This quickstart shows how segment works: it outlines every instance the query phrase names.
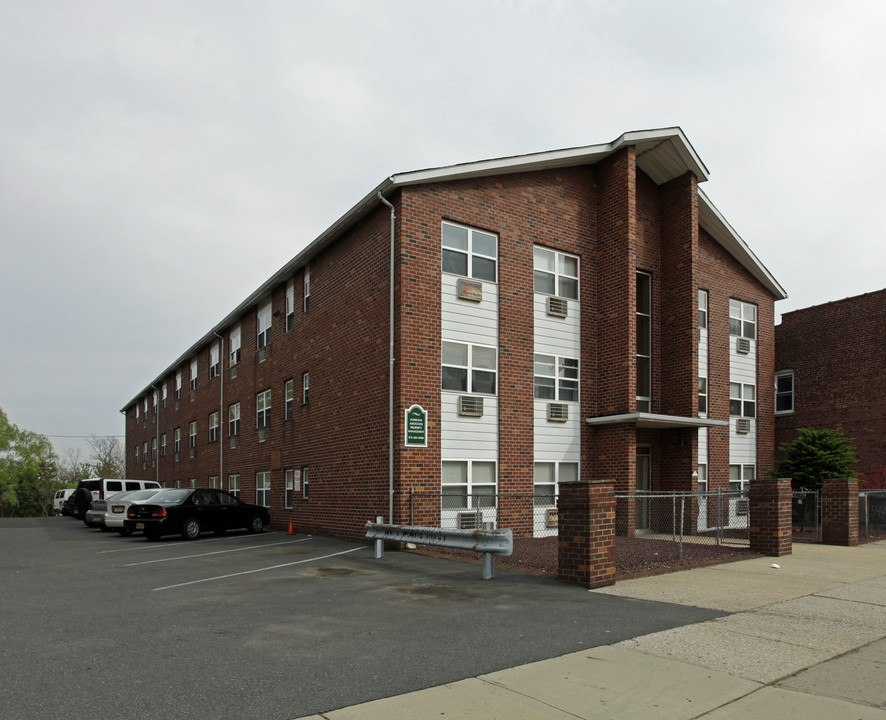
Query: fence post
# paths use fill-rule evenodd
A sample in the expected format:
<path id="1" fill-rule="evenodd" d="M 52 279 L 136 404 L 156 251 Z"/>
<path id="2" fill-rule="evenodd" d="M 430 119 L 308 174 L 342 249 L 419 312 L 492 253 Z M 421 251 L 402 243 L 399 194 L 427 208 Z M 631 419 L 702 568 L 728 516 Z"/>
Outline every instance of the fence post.
<path id="1" fill-rule="evenodd" d="M 792 498 L 791 479 L 781 479 L 757 479 L 750 483 L 748 498 L 749 502 L 749 538 L 751 551 L 766 555 L 775 556 L 792 554 L 792 525 L 791 512 Z"/>
<path id="2" fill-rule="evenodd" d="M 558 579 L 566 583 L 576 584 L 589 589 L 615 584 L 615 525 L 616 505 L 613 482 L 592 481 L 562 483 L 559 487 L 558 510 Z"/>
<path id="3" fill-rule="evenodd" d="M 851 546 L 858 545 L 858 483 L 856 479 L 833 479 L 824 481 L 822 488 L 822 540 L 824 544 Z"/>

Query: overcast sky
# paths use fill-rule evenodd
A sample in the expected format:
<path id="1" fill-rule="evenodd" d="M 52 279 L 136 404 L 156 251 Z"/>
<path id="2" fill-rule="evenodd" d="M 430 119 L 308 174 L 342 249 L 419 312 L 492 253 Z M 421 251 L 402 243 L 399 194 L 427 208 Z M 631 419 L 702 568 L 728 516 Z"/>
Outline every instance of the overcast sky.
<path id="1" fill-rule="evenodd" d="M 121 407 L 262 283 L 389 174 L 462 162 L 613 141 L 625 131 L 681 126 L 711 174 L 703 190 L 791 296 L 775 306 L 782 313 L 886 287 L 886 132 L 886 4 L 878 1 L 523 1 L 487 0 L 196 1 L 0 0 L 0 406 L 16 425 L 49 436 L 58 450 L 85 443 L 75 436 L 124 435 Z"/>

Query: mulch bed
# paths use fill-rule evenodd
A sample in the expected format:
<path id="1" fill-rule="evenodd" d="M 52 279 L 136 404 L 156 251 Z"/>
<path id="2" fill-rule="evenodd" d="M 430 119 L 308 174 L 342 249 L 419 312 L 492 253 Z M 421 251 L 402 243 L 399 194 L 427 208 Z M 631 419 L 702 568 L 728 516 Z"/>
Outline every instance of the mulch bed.
<path id="1" fill-rule="evenodd" d="M 726 545 L 683 543 L 681 558 L 679 544 L 670 541 L 616 536 L 616 580 L 622 580 L 758 557 L 745 547 Z M 546 538 L 519 538 L 514 540 L 514 551 L 511 556 L 495 557 L 495 566 L 550 577 L 557 577 L 557 536 Z M 480 564 L 480 556 L 476 552 L 418 545 L 412 552 L 438 557 Z"/>

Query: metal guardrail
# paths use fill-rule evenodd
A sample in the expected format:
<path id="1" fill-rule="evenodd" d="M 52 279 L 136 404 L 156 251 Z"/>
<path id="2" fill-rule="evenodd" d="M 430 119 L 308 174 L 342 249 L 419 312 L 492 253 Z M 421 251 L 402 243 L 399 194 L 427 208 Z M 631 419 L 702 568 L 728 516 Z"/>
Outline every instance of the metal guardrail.
<path id="1" fill-rule="evenodd" d="M 509 529 L 492 530 L 492 523 L 484 523 L 485 527 L 481 529 L 465 530 L 383 524 L 380 517 L 376 522 L 366 522 L 366 539 L 375 540 L 375 556 L 378 560 L 384 556 L 383 545 L 385 541 L 400 542 L 474 551 L 483 554 L 481 579 L 491 579 L 494 575 L 494 555 L 511 555 L 513 551 L 513 532 Z"/>

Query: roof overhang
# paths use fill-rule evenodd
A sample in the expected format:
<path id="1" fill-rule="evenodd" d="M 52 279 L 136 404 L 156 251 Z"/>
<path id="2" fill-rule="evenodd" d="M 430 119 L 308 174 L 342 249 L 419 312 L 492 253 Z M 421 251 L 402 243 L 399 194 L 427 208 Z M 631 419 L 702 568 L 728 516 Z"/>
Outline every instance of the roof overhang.
<path id="1" fill-rule="evenodd" d="M 728 427 L 728 421 L 707 418 L 689 417 L 638 412 L 623 414 L 591 417 L 584 420 L 588 425 L 595 426 L 626 424 L 634 424 L 637 428 L 650 429 L 661 429 L 715 427 Z"/>

